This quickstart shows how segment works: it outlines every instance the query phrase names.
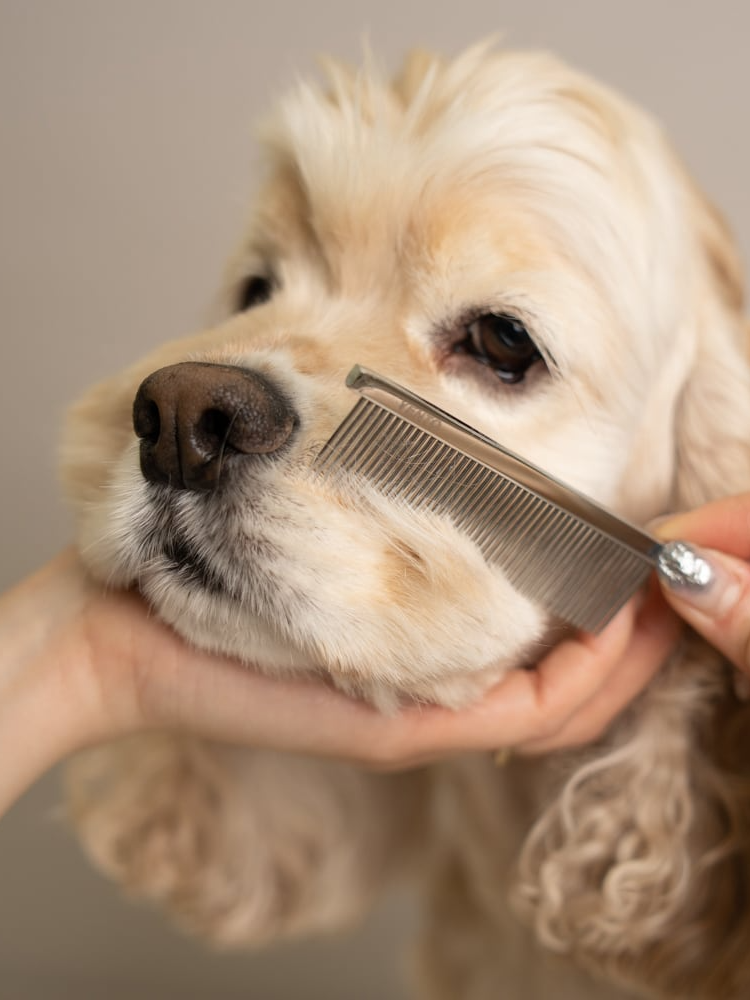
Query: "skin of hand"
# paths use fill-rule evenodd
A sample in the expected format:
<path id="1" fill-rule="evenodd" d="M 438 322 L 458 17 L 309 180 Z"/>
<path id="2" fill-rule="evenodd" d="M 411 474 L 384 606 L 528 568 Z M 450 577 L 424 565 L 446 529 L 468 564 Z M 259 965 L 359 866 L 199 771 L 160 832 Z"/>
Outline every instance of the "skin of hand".
<path id="1" fill-rule="evenodd" d="M 512 671 L 478 703 L 459 712 L 434 706 L 407 706 L 390 718 L 335 691 L 321 679 L 274 680 L 237 663 L 191 648 L 154 616 L 135 592 L 104 592 L 90 580 L 71 549 L 0 597 L 0 812 L 48 767 L 76 749 L 142 730 L 170 729 L 234 743 L 334 757 L 384 771 L 414 767 L 455 753 L 511 747 L 518 753 L 538 754 L 582 744 L 597 738 L 654 676 L 678 640 L 684 619 L 718 648 L 741 670 L 750 675 L 750 493 L 721 500 L 660 522 L 652 529 L 661 540 L 689 539 L 691 556 L 704 571 L 698 580 L 653 579 L 647 593 L 629 602 L 599 636 L 579 635 L 561 642 L 530 671 Z"/>
<path id="2" fill-rule="evenodd" d="M 690 560 L 699 570 L 700 580 L 671 580 L 661 574 L 665 597 L 679 615 L 716 647 L 744 674 L 750 674 L 750 566 L 747 561 L 750 557 L 750 494 L 744 494 L 713 502 L 694 510 L 659 522 L 654 532 L 662 541 L 689 540 Z"/>
<path id="3" fill-rule="evenodd" d="M 170 729 L 235 743 L 345 759 L 369 768 L 392 770 L 418 766 L 455 753 L 509 746 L 522 752 L 539 753 L 593 740 L 654 675 L 676 640 L 680 626 L 654 585 L 644 600 L 630 602 L 601 635 L 575 637 L 556 646 L 533 671 L 513 671 L 479 703 L 459 712 L 434 706 L 407 706 L 390 718 L 338 692 L 319 679 L 278 680 L 265 677 L 237 663 L 192 648 L 151 614 L 137 593 L 104 592 L 90 580 L 71 549 L 0 597 L 0 761 L 0 812 L 48 767 L 77 749 L 141 730 Z M 624 657 L 631 663 L 628 670 L 617 671 Z"/>

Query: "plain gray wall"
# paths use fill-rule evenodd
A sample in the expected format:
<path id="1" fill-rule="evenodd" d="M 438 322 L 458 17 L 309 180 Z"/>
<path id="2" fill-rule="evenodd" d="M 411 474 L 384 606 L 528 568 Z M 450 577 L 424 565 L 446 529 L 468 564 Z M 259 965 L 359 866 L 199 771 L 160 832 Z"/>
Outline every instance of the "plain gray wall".
<path id="1" fill-rule="evenodd" d="M 69 536 L 69 519 L 59 499 L 54 460 L 61 414 L 66 404 L 92 381 L 123 366 L 159 341 L 198 328 L 211 302 L 227 254 L 239 234 L 257 165 L 252 123 L 298 74 L 312 72 L 319 51 L 357 61 L 364 37 L 394 69 L 406 48 L 422 44 L 451 52 L 489 33 L 503 31 L 508 44 L 548 47 L 629 94 L 660 117 L 695 174 L 726 213 L 746 250 L 750 245 L 750 146 L 747 111 L 749 6 L 743 2 L 560 0 L 462 1 L 458 3 L 322 0 L 315 4 L 237 0 L 0 0 L 0 284 L 2 300 L 0 427 L 2 438 L 2 527 L 0 586 L 8 585 L 59 549 Z M 285 947 L 261 956 L 215 957 L 173 932 L 159 916 L 120 900 L 112 887 L 93 874 L 53 816 L 57 785 L 54 775 L 40 782 L 0 824 L 0 996 L 1 1000 L 228 998 L 362 1000 L 399 997 L 399 949 L 410 907 L 394 899 L 363 930 L 344 939 Z"/>

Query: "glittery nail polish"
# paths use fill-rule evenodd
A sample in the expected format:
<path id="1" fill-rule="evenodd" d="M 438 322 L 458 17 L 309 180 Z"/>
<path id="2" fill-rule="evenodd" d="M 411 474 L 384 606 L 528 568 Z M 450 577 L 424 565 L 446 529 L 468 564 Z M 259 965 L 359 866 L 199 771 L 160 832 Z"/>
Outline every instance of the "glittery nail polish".
<path id="1" fill-rule="evenodd" d="M 657 571 L 665 584 L 673 590 L 677 591 L 685 589 L 702 590 L 710 586 L 714 579 L 714 571 L 706 558 L 693 547 L 681 541 L 674 541 L 663 544 L 658 556 Z"/>
<path id="2" fill-rule="evenodd" d="M 664 544 L 657 558 L 657 572 L 664 586 L 684 603 L 708 616 L 717 620 L 728 614 L 740 598 L 743 584 L 734 571 L 725 563 L 725 557 L 718 553 L 709 552 L 684 542 L 674 541 Z"/>

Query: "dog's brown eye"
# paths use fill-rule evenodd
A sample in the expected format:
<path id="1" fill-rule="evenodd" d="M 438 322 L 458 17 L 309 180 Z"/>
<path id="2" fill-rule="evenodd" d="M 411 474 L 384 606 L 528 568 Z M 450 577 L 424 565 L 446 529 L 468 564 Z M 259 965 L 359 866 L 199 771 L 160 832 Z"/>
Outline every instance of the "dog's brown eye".
<path id="1" fill-rule="evenodd" d="M 241 285 L 237 293 L 236 308 L 238 312 L 242 312 L 266 302 L 270 299 L 273 293 L 273 283 L 269 278 L 262 276 L 249 276 Z"/>
<path id="2" fill-rule="evenodd" d="M 470 355 L 483 364 L 493 369 L 502 381 L 510 384 L 522 381 L 529 368 L 542 358 L 534 342 L 523 324 L 513 317 L 503 314 L 486 313 L 476 318 L 466 328 L 467 337 L 458 345 L 457 350 Z"/>

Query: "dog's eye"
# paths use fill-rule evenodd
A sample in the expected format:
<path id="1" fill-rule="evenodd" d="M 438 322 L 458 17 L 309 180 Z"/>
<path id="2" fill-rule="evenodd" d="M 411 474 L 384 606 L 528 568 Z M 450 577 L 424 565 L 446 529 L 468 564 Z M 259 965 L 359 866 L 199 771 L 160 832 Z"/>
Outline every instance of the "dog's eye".
<path id="1" fill-rule="evenodd" d="M 523 323 L 511 316 L 500 314 L 487 313 L 479 316 L 466 326 L 466 338 L 455 348 L 458 352 L 468 354 L 482 364 L 491 368 L 503 382 L 511 384 L 521 382 L 529 368 L 541 359 L 541 355 Z"/>
<path id="2" fill-rule="evenodd" d="M 271 298 L 274 289 L 273 282 L 267 277 L 255 275 L 247 277 L 239 287 L 236 298 L 236 311 L 242 312 L 266 302 Z"/>

